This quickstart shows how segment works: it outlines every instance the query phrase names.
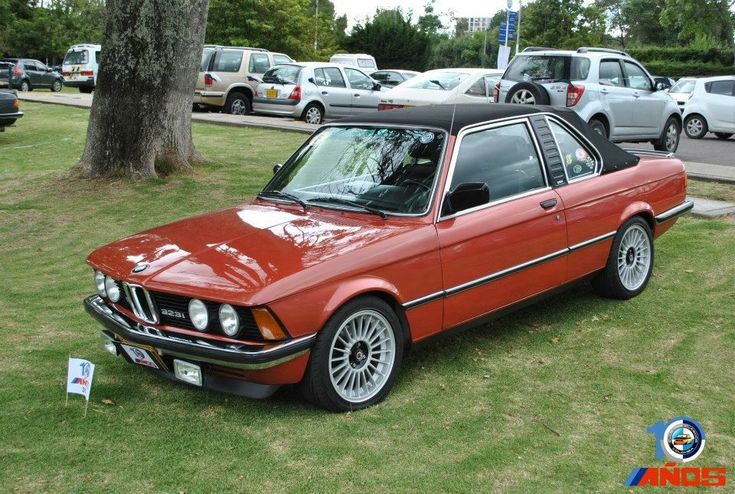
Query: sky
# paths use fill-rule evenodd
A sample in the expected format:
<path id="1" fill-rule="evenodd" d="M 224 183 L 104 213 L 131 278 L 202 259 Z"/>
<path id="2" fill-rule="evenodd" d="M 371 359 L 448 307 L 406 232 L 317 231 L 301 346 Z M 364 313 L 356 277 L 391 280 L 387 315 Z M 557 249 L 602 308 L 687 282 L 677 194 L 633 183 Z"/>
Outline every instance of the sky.
<path id="1" fill-rule="evenodd" d="M 414 10 L 414 20 L 423 13 L 423 6 L 428 0 L 333 0 L 337 16 L 346 14 L 348 19 L 348 29 L 354 25 L 372 16 L 377 8 L 393 9 L 400 6 L 405 11 Z M 454 12 L 455 17 L 478 17 L 491 16 L 501 9 L 505 9 L 507 0 L 435 0 L 435 13 L 442 15 L 442 21 L 447 24 L 450 11 Z M 514 0 L 514 10 L 517 9 L 518 0 Z"/>

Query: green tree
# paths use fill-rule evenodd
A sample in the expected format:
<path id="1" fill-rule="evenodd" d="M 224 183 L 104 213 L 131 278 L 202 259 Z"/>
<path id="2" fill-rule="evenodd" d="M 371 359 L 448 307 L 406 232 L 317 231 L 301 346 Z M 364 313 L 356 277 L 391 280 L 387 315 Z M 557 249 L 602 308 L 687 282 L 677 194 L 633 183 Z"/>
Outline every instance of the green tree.
<path id="1" fill-rule="evenodd" d="M 465 67 L 497 67 L 498 35 L 498 28 L 494 28 L 487 33 L 479 32 L 454 37 L 438 41 L 433 47 L 426 68 Z"/>
<path id="2" fill-rule="evenodd" d="M 726 46 L 733 47 L 733 27 L 734 21 L 733 14 L 730 9 L 735 3 L 731 0 L 665 0 L 660 15 L 661 24 L 665 27 L 675 30 L 678 34 L 678 40 L 684 44 L 690 43 L 699 38 L 705 38 L 709 37 L 718 41 Z"/>
<path id="3" fill-rule="evenodd" d="M 599 45 L 603 42 L 604 28 L 604 11 L 594 6 L 585 9 L 583 0 L 536 0 L 524 7 L 522 18 L 522 24 L 521 42 L 523 46 L 544 46 L 556 48 L 576 48 L 582 45 Z"/>

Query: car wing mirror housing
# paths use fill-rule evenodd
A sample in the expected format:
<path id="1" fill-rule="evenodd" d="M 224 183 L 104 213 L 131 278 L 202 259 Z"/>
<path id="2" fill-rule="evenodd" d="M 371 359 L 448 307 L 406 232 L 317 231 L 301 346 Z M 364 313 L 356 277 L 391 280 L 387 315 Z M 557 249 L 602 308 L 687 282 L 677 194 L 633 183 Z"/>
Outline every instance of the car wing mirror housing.
<path id="1" fill-rule="evenodd" d="M 669 89 L 671 86 L 670 82 L 665 78 L 661 77 L 658 77 L 654 79 L 654 84 L 655 88 L 659 91 Z"/>
<path id="2" fill-rule="evenodd" d="M 279 163 L 274 165 L 272 171 L 273 169 L 273 175 L 276 175 L 280 170 L 283 166 L 283 165 Z"/>
<path id="3" fill-rule="evenodd" d="M 373 88 L 371 88 L 375 91 L 380 91 L 382 86 L 381 87 L 381 83 L 377 82 L 374 82 L 373 84 Z"/>
<path id="4" fill-rule="evenodd" d="M 490 199 L 490 191 L 488 185 L 483 182 L 466 182 L 458 185 L 452 190 L 448 192 L 444 204 L 443 215 L 449 215 L 488 203 Z"/>

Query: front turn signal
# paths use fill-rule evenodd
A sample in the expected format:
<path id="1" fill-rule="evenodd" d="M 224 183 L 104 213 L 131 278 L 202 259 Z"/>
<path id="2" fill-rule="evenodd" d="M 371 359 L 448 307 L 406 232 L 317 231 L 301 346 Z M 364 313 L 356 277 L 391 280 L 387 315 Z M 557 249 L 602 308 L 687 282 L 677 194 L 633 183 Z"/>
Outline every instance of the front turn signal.
<path id="1" fill-rule="evenodd" d="M 267 340 L 282 340 L 288 338 L 288 336 L 271 312 L 266 308 L 254 308 L 252 311 L 255 321 L 263 338 Z"/>

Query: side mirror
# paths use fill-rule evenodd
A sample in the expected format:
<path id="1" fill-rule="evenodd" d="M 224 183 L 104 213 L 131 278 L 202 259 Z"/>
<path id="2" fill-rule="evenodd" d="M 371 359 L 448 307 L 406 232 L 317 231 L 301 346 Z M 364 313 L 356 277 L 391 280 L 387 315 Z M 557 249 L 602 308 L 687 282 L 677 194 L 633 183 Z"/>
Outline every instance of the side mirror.
<path id="1" fill-rule="evenodd" d="M 490 199 L 490 193 L 488 185 L 483 182 L 468 182 L 457 185 L 453 190 L 448 192 L 444 203 L 443 214 L 448 215 L 488 203 Z"/>
<path id="2" fill-rule="evenodd" d="M 47 72 L 49 73 L 54 71 L 55 70 L 50 67 L 47 67 L 46 69 L 46 73 Z"/>
<path id="3" fill-rule="evenodd" d="M 663 77 L 658 77 L 654 79 L 654 84 L 657 91 L 665 90 L 670 88 L 672 87 L 668 79 Z"/>
<path id="4" fill-rule="evenodd" d="M 277 174 L 280 169 L 281 169 L 283 165 L 279 163 L 279 164 L 274 165 L 272 170 L 274 175 Z"/>
<path id="5" fill-rule="evenodd" d="M 382 86 L 381 85 L 379 82 L 374 82 L 372 89 L 374 91 L 380 91 Z"/>
<path id="6" fill-rule="evenodd" d="M 310 77 L 306 80 L 309 82 L 315 85 L 316 85 L 316 83 L 313 77 Z"/>

